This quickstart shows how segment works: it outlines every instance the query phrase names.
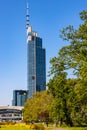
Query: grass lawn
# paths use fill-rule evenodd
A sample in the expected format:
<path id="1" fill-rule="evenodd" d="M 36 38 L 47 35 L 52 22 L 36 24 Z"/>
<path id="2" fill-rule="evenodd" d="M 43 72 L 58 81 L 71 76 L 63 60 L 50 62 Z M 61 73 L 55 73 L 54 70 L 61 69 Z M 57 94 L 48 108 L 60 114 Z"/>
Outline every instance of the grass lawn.
<path id="1" fill-rule="evenodd" d="M 34 129 L 30 129 L 29 127 L 23 126 L 1 126 L 0 130 L 36 130 Z M 44 130 L 87 130 L 87 127 L 80 127 L 66 128 L 54 128 L 50 127 L 52 128 L 49 127 Z M 38 130 L 38 129 L 37 128 L 37 130 Z M 41 130 L 41 129 L 40 128 L 40 130 Z"/>
<path id="2" fill-rule="evenodd" d="M 21 126 L 23 127 L 17 127 L 13 126 L 5 127 L 6 126 L 2 127 L 1 126 L 0 130 L 32 130 L 28 128 Z"/>

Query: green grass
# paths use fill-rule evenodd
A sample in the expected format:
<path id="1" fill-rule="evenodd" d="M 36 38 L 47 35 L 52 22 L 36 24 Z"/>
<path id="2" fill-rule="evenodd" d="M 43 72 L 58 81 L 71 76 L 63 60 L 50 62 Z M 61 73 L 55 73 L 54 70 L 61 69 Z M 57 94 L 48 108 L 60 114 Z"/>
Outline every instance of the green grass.
<path id="1" fill-rule="evenodd" d="M 1 130 L 36 130 L 34 129 L 30 129 L 23 126 L 13 126 L 5 127 L 7 126 L 2 126 L 0 129 Z M 46 128 L 46 130 L 87 130 L 87 127 L 73 127 L 71 128 Z"/>
<path id="2" fill-rule="evenodd" d="M 31 130 L 29 128 L 23 127 L 14 127 L 16 126 L 7 127 L 3 126 L 5 127 L 1 127 L 0 130 Z"/>

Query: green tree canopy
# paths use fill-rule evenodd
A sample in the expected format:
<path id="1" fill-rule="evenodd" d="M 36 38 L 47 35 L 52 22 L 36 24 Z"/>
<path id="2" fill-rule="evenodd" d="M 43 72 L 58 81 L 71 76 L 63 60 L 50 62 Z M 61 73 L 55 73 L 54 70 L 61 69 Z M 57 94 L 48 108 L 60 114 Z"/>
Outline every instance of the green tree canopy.
<path id="1" fill-rule="evenodd" d="M 53 95 L 55 99 L 51 108 L 53 112 L 52 113 L 59 121 L 64 122 L 68 125 L 72 125 L 77 124 L 81 125 L 85 123 L 86 125 L 87 123 L 87 81 L 87 11 L 83 11 L 80 13 L 80 17 L 83 22 L 82 23 L 77 29 L 74 29 L 74 27 L 70 25 L 67 27 L 62 29 L 60 37 L 65 41 L 69 41 L 69 45 L 62 47 L 59 52 L 57 57 L 53 57 L 50 61 L 51 67 L 50 71 L 50 75 L 52 75 L 52 77 L 49 82 L 48 85 L 48 87 L 50 91 Z M 76 76 L 73 80 L 72 78 L 68 79 L 67 77 L 68 73 L 67 70 L 71 70 L 72 68 L 73 72 L 73 74 Z"/>
<path id="2" fill-rule="evenodd" d="M 49 116 L 48 117 L 49 113 L 49 108 L 52 101 L 53 100 L 51 94 L 50 96 L 49 92 L 45 91 L 41 92 L 36 92 L 33 97 L 34 98 L 29 98 L 25 104 L 23 112 L 23 116 L 25 121 L 28 122 L 37 121 L 41 120 L 40 121 L 44 120 L 45 121 Z"/>

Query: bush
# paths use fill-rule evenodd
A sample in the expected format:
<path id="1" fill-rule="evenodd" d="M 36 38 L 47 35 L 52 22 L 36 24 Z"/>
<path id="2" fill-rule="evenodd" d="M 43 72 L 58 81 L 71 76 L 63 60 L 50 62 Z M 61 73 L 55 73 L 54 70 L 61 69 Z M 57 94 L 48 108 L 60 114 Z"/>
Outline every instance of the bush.
<path id="1" fill-rule="evenodd" d="M 38 130 L 45 130 L 44 126 L 41 124 L 31 124 L 30 127 L 31 129 Z"/>

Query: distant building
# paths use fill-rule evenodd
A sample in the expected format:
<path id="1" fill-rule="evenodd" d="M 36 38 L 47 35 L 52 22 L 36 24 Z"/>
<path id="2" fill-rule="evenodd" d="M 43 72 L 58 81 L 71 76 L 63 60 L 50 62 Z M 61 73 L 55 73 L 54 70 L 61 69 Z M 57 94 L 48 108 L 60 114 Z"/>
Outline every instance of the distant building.
<path id="1" fill-rule="evenodd" d="M 24 106 L 25 101 L 26 103 L 27 97 L 27 91 L 25 90 L 14 90 L 13 93 L 13 97 L 12 106 Z"/>
<path id="2" fill-rule="evenodd" d="M 34 93 L 38 91 L 42 91 L 46 89 L 46 52 L 44 48 L 42 46 L 42 38 L 38 37 L 38 36 L 37 32 L 36 32 L 32 30 L 32 26 L 29 25 L 29 21 L 28 6 L 27 7 L 27 13 L 26 17 L 27 21 L 26 20 L 27 24 L 26 26 L 27 32 L 27 82 L 28 96 L 29 98 L 33 96 Z"/>
<path id="3" fill-rule="evenodd" d="M 22 113 L 22 111 L 23 107 L 13 106 L 0 106 L 0 122 L 4 121 L 7 122 L 5 121 L 19 122 L 23 120 Z"/>

